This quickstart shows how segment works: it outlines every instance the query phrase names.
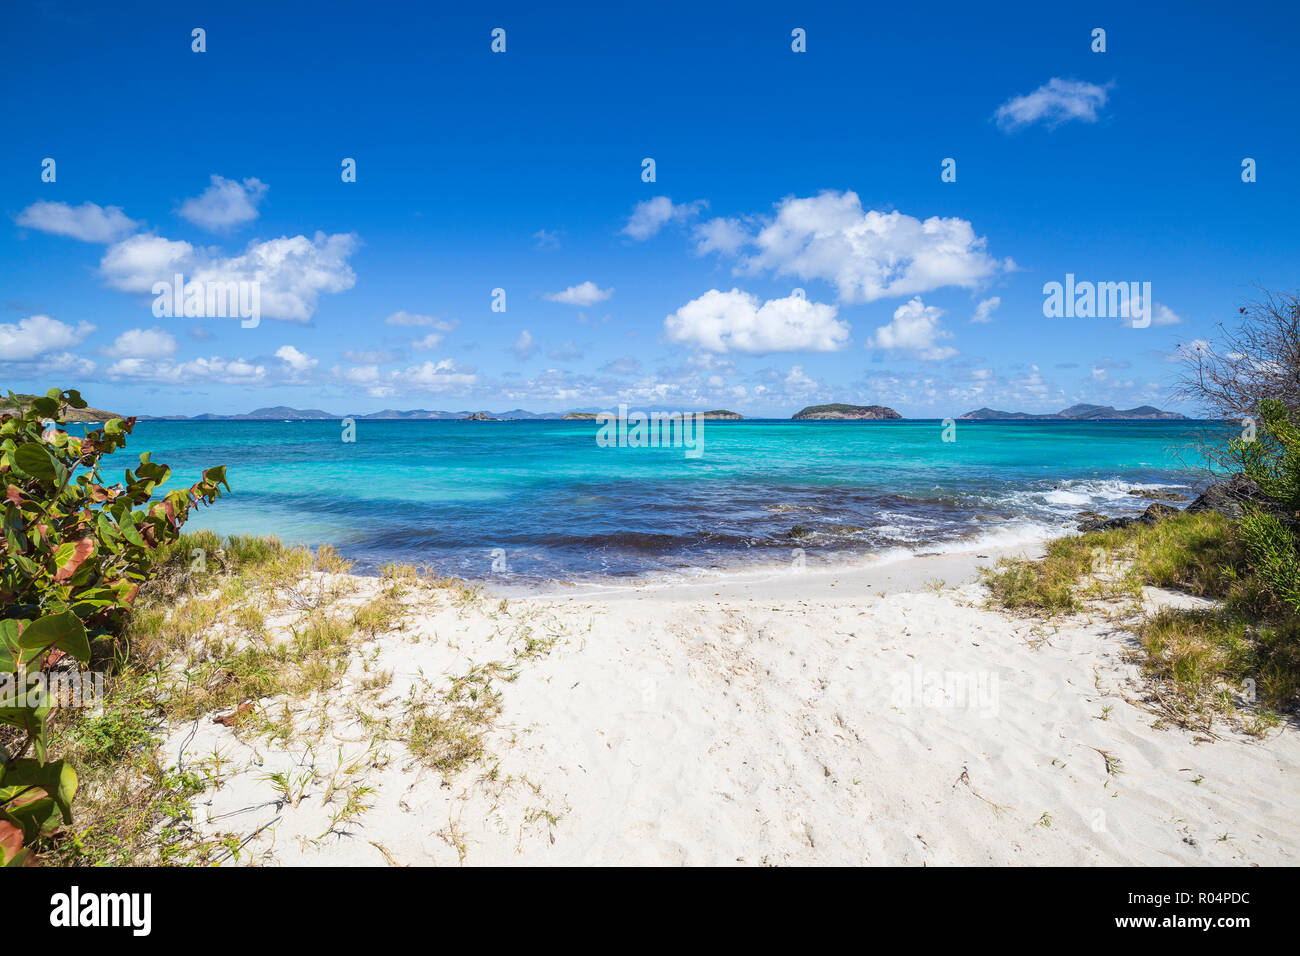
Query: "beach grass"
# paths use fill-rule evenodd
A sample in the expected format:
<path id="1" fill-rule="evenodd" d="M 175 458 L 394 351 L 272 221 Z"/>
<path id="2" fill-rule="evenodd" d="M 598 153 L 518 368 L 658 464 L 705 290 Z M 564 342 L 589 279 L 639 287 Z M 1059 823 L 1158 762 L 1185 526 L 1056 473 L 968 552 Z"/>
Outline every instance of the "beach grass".
<path id="1" fill-rule="evenodd" d="M 1051 617 L 1082 613 L 1099 600 L 1129 599 L 1145 672 L 1160 687 L 1158 697 L 1165 711 L 1183 726 L 1208 727 L 1215 716 L 1240 716 L 1247 728 L 1259 733 L 1277 724 L 1280 714 L 1295 711 L 1300 703 L 1300 622 L 1252 572 L 1245 545 L 1232 521 L 1215 512 L 1181 513 L 1150 525 L 1140 524 L 1053 540 L 1039 560 L 1004 559 L 982 574 L 993 604 L 1017 612 Z M 1161 607 L 1147 614 L 1139 609 L 1144 587 L 1162 588 L 1214 601 L 1205 608 Z"/>

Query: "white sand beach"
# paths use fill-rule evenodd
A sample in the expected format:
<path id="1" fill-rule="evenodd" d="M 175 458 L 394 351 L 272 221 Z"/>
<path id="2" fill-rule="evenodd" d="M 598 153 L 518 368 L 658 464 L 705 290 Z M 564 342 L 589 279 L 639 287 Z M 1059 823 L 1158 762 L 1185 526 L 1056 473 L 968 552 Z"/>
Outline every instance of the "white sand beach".
<path id="1" fill-rule="evenodd" d="M 1288 723 L 1260 739 L 1217 723 L 1213 736 L 1161 722 L 1131 655 L 1134 638 L 1105 609 L 1048 623 L 989 610 L 974 570 L 1000 554 L 986 550 L 870 565 L 718 575 L 687 585 L 573 589 L 543 596 L 458 599 L 453 591 L 411 588 L 404 627 L 356 644 L 342 688 L 322 700 L 256 702 L 266 715 L 293 714 L 291 741 L 201 718 L 169 729 L 164 753 L 187 769 L 220 755 L 216 783 L 193 802 L 199 835 L 232 834 L 243 849 L 225 862 L 281 865 L 782 864 L 996 865 L 1005 864 L 1293 865 L 1300 862 L 1300 738 Z M 447 778 L 414 757 L 399 732 L 410 698 L 493 661 L 517 667 L 517 679 L 497 682 L 502 705 L 485 740 L 487 755 Z M 348 601 L 359 603 L 381 586 L 377 579 L 358 577 Z M 1148 590 L 1150 601 L 1189 600 Z"/>

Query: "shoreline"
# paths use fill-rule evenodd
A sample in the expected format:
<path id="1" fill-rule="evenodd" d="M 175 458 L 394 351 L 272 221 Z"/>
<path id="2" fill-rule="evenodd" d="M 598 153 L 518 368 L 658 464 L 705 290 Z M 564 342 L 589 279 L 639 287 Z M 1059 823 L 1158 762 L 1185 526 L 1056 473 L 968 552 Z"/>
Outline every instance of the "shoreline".
<path id="1" fill-rule="evenodd" d="M 206 754 L 218 755 L 218 778 L 194 800 L 196 833 L 206 838 L 238 837 L 245 862 L 273 865 L 858 864 L 947 865 L 1293 865 L 1299 862 L 1300 737 L 1280 731 L 1261 742 L 1229 727 L 1211 737 L 1153 720 L 1122 608 L 1113 602 L 1051 622 L 990 609 L 976 570 L 1021 545 L 793 573 L 514 597 L 449 587 L 402 591 L 403 614 L 350 650 L 339 687 L 301 699 L 275 697 L 255 701 L 248 717 L 217 721 L 210 712 L 168 730 L 163 750 L 168 766 L 192 766 Z M 414 715 L 441 706 L 433 727 L 473 738 L 477 756 L 452 766 Z M 365 607 L 393 585 L 379 578 L 318 574 L 353 589 L 342 608 Z M 467 680 L 492 713 L 465 731 Z M 293 629 L 293 615 L 280 603 L 270 642 Z M 1167 604 L 1174 596 L 1148 588 L 1148 601 Z"/>

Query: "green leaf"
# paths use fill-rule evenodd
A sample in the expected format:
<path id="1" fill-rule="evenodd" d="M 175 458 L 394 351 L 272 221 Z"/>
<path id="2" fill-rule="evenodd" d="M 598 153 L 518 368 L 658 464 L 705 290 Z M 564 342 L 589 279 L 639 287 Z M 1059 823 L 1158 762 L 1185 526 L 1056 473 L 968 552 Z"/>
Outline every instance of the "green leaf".
<path id="1" fill-rule="evenodd" d="M 18 663 L 21 656 L 21 649 L 18 643 L 20 625 L 28 622 L 12 619 L 0 620 L 0 672 L 13 675 L 18 669 Z"/>
<path id="2" fill-rule="evenodd" d="M 13 456 L 15 464 L 25 473 L 40 480 L 51 482 L 56 481 L 57 473 L 55 460 L 42 444 L 32 442 L 21 445 L 16 451 Z"/>
<path id="3" fill-rule="evenodd" d="M 38 652 L 52 646 L 70 654 L 84 664 L 89 663 L 90 649 L 84 625 L 70 610 L 57 614 L 47 615 L 35 620 L 24 629 L 18 639 L 19 647 L 26 651 Z"/>

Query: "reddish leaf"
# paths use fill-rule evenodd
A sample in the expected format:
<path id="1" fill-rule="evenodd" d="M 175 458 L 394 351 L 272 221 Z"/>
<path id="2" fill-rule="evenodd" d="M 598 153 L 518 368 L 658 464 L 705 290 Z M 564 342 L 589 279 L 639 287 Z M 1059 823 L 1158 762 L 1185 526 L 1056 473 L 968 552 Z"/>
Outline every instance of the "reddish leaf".
<path id="1" fill-rule="evenodd" d="M 220 724 L 229 727 L 234 726 L 239 718 L 252 711 L 253 707 L 252 702 L 246 702 L 238 706 L 236 711 L 226 715 L 218 716 L 213 718 L 213 723 Z"/>
<path id="2" fill-rule="evenodd" d="M 94 553 L 95 545 L 92 538 L 86 537 L 75 542 L 73 554 L 59 569 L 54 579 L 56 583 L 65 581 L 72 577 L 84 562 Z"/>
<path id="3" fill-rule="evenodd" d="M 7 485 L 6 498 L 12 503 L 16 505 L 21 505 L 23 501 L 23 496 L 21 491 L 17 486 L 11 485 Z"/>
<path id="4" fill-rule="evenodd" d="M 0 862 L 7 861 L 13 858 L 22 850 L 23 842 L 22 830 L 13 824 L 5 820 L 0 820 Z"/>

